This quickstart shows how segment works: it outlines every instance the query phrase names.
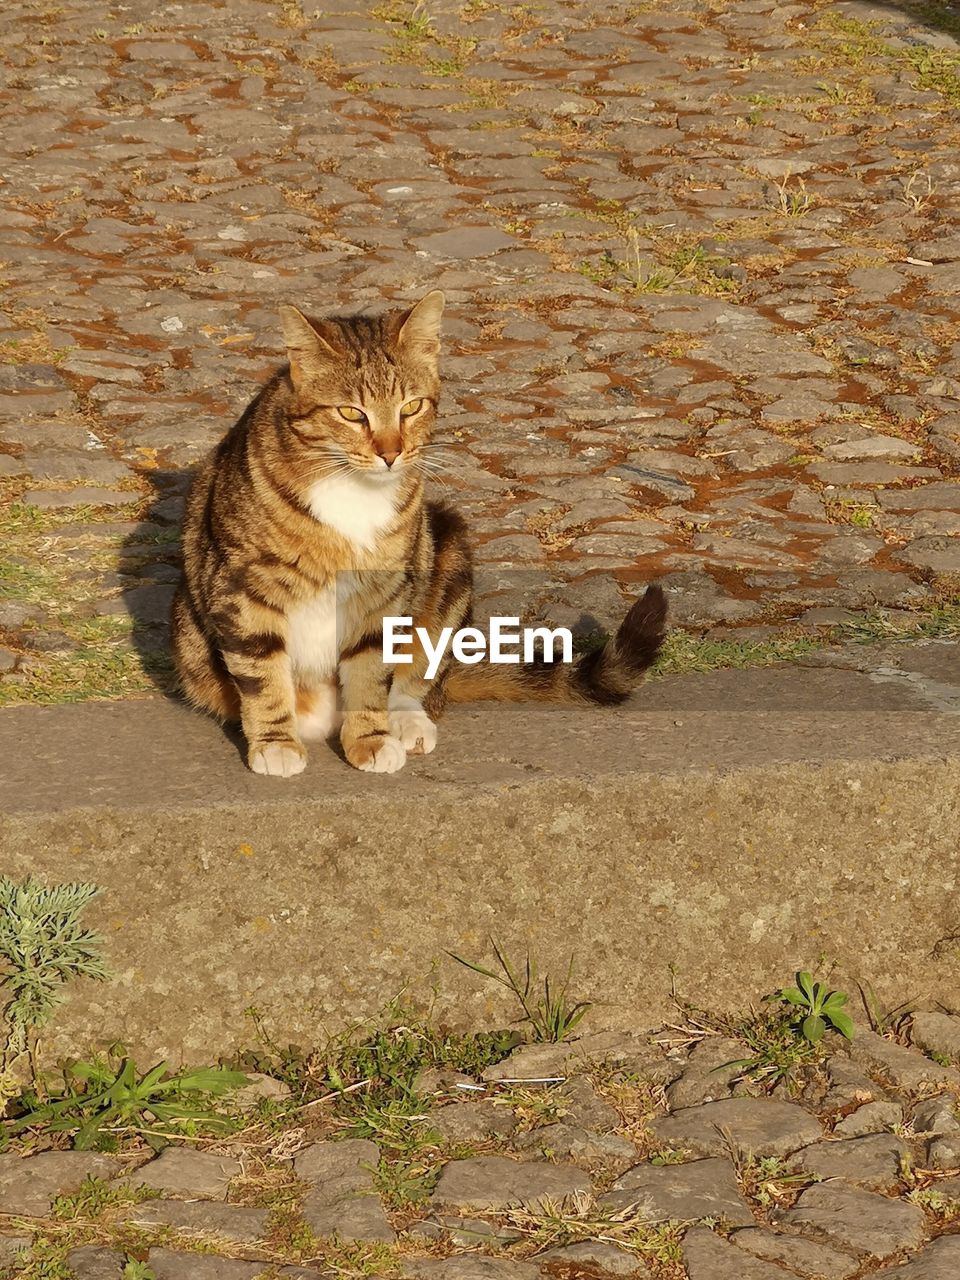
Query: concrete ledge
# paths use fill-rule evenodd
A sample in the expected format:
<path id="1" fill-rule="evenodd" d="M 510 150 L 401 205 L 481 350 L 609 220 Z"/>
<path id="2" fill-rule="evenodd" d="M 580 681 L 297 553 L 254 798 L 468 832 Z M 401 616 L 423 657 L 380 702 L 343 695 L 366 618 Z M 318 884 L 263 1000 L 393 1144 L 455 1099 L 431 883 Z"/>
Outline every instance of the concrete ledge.
<path id="1" fill-rule="evenodd" d="M 308 1040 L 374 1012 L 409 980 L 424 993 L 432 964 L 448 949 L 482 957 L 489 932 L 559 970 L 572 949 L 578 961 L 578 992 L 600 1000 L 592 1026 L 654 1024 L 668 1010 L 671 965 L 686 995 L 735 1008 L 825 952 L 849 979 L 860 977 L 898 999 L 940 997 L 960 980 L 960 950 L 948 939 L 960 929 L 960 652 L 941 643 L 876 655 L 866 671 L 786 669 L 684 677 L 651 685 L 626 708 L 613 712 L 506 707 L 463 708 L 444 720 L 438 752 L 391 777 L 358 774 L 319 744 L 304 775 L 287 781 L 254 777 L 243 768 L 235 746 L 211 723 L 163 700 L 8 710 L 0 714 L 0 870 L 13 876 L 94 880 L 106 890 L 90 919 L 106 933 L 115 982 L 77 985 L 46 1044 L 50 1051 L 83 1051 L 119 1036 L 144 1058 L 201 1059 L 251 1039 L 244 1009 L 256 1004 L 280 1040 Z M 455 1025 L 499 1023 L 514 1013 L 475 977 L 446 959 L 436 972 L 438 1014 Z"/>

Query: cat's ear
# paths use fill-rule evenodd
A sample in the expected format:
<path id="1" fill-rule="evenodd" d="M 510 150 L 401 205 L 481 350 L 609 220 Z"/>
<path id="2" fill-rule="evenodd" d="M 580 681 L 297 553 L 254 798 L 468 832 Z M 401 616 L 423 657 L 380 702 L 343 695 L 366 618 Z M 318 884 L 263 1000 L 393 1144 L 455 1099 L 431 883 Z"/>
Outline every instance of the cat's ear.
<path id="1" fill-rule="evenodd" d="M 298 309 L 290 305 L 281 305 L 279 312 L 290 364 L 291 377 L 297 389 L 311 374 L 341 358 L 337 350 Z"/>
<path id="2" fill-rule="evenodd" d="M 440 326 L 445 300 L 444 294 L 438 290 L 433 290 L 425 295 L 402 319 L 397 338 L 398 345 L 417 349 L 421 353 L 435 356 L 439 353 L 440 339 Z"/>

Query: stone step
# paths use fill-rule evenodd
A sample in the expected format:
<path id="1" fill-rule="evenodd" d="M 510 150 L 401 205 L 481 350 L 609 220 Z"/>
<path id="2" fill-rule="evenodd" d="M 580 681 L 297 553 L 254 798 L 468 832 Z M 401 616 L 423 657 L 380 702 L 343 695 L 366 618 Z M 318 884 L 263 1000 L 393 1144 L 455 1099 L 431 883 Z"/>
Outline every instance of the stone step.
<path id="1" fill-rule="evenodd" d="M 438 1013 L 458 1025 L 504 1024 L 516 1013 L 497 991 L 444 954 L 489 959 L 488 933 L 557 973 L 575 956 L 577 993 L 597 1001 L 592 1026 L 653 1025 L 670 1011 L 671 966 L 688 997 L 736 1009 L 744 992 L 771 989 L 823 952 L 852 980 L 935 999 L 960 976 L 956 947 L 960 752 L 960 646 L 939 642 L 861 658 L 865 671 L 787 668 L 686 676 L 653 682 L 621 709 L 488 706 L 455 708 L 441 723 L 439 748 L 391 777 L 354 772 L 331 747 L 314 743 L 306 772 L 290 780 L 257 777 L 244 768 L 235 739 L 208 720 L 164 699 L 7 710 L 0 714 L 0 865 L 9 876 L 93 881 L 105 889 L 87 914 L 106 936 L 113 982 L 77 985 L 46 1041 L 49 1052 L 80 1052 L 119 1035 L 138 1055 L 197 1061 L 251 1039 L 245 1010 L 256 1004 L 284 1044 L 373 1014 L 410 981 L 412 997 L 427 990 L 437 961 Z"/>

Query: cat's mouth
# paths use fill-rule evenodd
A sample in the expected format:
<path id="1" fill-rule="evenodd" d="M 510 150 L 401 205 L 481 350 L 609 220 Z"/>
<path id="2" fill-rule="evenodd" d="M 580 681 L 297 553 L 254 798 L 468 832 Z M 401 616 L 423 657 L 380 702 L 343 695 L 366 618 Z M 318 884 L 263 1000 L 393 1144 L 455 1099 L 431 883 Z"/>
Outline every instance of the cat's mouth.
<path id="1" fill-rule="evenodd" d="M 381 458 L 375 462 L 351 463 L 350 469 L 353 474 L 380 483 L 386 483 L 397 479 L 408 471 L 410 466 L 410 461 L 405 458 L 397 458 L 389 467 Z"/>

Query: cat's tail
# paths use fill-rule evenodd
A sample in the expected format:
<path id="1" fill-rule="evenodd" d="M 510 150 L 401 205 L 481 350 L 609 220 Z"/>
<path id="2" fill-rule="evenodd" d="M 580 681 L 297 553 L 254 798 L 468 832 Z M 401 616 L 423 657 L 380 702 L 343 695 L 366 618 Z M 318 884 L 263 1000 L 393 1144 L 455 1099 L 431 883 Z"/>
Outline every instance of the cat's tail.
<path id="1" fill-rule="evenodd" d="M 623 702 L 642 682 L 645 673 L 655 660 L 664 640 L 667 608 L 664 592 L 658 585 L 650 585 L 642 597 L 633 604 L 615 635 L 603 647 L 586 654 L 573 663 L 538 661 L 516 665 L 483 663 L 469 666 L 454 663 L 448 670 L 444 684 L 447 699 L 453 703 L 492 700 L 515 702 L 588 703 L 611 706 Z"/>

